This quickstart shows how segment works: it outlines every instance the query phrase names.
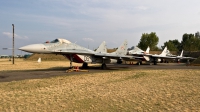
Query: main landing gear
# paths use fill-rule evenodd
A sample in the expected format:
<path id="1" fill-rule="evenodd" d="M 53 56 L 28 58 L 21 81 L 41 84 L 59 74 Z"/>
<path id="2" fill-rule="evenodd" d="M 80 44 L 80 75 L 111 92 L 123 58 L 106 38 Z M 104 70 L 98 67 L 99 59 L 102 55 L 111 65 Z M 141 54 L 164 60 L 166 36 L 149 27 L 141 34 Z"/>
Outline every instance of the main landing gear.
<path id="1" fill-rule="evenodd" d="M 87 67 L 88 69 L 88 63 L 84 62 L 82 65 L 82 68 L 86 69 Z"/>
<path id="2" fill-rule="evenodd" d="M 138 61 L 137 64 L 138 65 L 142 65 L 142 61 Z"/>
<path id="3" fill-rule="evenodd" d="M 82 65 L 82 68 L 87 69 L 88 67 L 88 63 L 84 62 Z M 101 66 L 101 69 L 105 70 L 107 67 L 105 63 L 104 62 Z"/>
<path id="4" fill-rule="evenodd" d="M 88 67 L 88 63 L 84 62 L 82 65 L 82 68 L 87 69 Z M 101 66 L 101 69 L 105 70 L 107 67 L 105 63 L 104 62 Z"/>
<path id="5" fill-rule="evenodd" d="M 153 58 L 153 61 L 154 65 L 157 65 L 157 61 L 156 58 Z"/>
<path id="6" fill-rule="evenodd" d="M 105 63 L 104 63 L 101 65 L 101 69 L 105 70 L 107 67 Z"/>
<path id="7" fill-rule="evenodd" d="M 107 67 L 105 63 L 104 57 L 103 59 L 102 57 L 102 62 L 101 69 L 105 70 Z"/>

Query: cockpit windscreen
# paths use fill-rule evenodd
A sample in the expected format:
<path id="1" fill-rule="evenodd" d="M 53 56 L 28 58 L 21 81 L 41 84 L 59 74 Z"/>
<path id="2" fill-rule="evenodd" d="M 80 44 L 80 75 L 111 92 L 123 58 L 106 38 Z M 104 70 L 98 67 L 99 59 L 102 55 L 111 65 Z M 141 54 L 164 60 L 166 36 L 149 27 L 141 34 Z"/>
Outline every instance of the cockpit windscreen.
<path id="1" fill-rule="evenodd" d="M 49 43 L 56 43 L 60 41 L 57 39 L 54 40 Z"/>

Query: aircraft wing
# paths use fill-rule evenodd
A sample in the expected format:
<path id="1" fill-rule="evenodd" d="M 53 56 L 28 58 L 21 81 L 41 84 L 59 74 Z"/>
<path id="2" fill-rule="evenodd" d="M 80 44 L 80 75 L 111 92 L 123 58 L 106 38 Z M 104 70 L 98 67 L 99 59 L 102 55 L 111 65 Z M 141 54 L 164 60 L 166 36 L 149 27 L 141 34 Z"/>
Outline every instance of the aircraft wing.
<path id="1" fill-rule="evenodd" d="M 134 54 L 134 56 L 152 56 L 152 54 Z"/>
<path id="2" fill-rule="evenodd" d="M 102 57 L 116 59 L 125 59 L 123 60 L 130 59 L 135 59 L 135 57 L 133 56 L 121 55 L 117 55 L 109 53 L 97 53 L 93 55 L 97 57 Z"/>
<path id="3" fill-rule="evenodd" d="M 175 57 L 178 59 L 196 59 L 198 58 L 188 57 Z"/>
<path id="4" fill-rule="evenodd" d="M 153 55 L 150 57 L 156 58 L 169 59 L 197 59 L 195 58 L 191 57 L 187 57 L 175 56 L 177 57 L 173 56 L 163 56 L 157 55 Z"/>
<path id="5" fill-rule="evenodd" d="M 176 57 L 165 56 L 157 55 L 151 55 L 151 57 L 156 58 L 166 58 L 171 59 L 175 59 Z"/>
<path id="6" fill-rule="evenodd" d="M 90 50 L 85 50 L 77 49 L 79 50 L 75 49 L 58 49 L 60 50 L 56 50 L 52 51 L 52 53 L 61 54 L 88 54 L 92 55 L 96 53 L 95 52 Z"/>

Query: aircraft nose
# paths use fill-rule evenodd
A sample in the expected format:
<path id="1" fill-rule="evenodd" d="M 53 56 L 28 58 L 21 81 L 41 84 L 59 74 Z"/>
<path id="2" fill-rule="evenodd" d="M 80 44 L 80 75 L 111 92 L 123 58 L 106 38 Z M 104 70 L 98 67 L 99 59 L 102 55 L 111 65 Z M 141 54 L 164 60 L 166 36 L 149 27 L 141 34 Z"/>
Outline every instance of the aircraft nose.
<path id="1" fill-rule="evenodd" d="M 46 47 L 42 44 L 31 44 L 33 45 L 29 45 L 21 47 L 18 49 L 20 50 L 33 53 L 44 53 L 46 51 Z"/>

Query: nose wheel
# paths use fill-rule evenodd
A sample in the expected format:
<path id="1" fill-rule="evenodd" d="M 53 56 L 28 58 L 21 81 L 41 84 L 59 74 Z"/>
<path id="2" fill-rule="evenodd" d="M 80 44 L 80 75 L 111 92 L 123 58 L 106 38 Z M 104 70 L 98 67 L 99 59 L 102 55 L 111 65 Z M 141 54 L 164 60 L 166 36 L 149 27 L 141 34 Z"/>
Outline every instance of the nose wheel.
<path id="1" fill-rule="evenodd" d="M 73 68 L 72 64 L 73 58 L 71 54 L 70 54 L 69 58 L 70 56 L 70 68 Z"/>

